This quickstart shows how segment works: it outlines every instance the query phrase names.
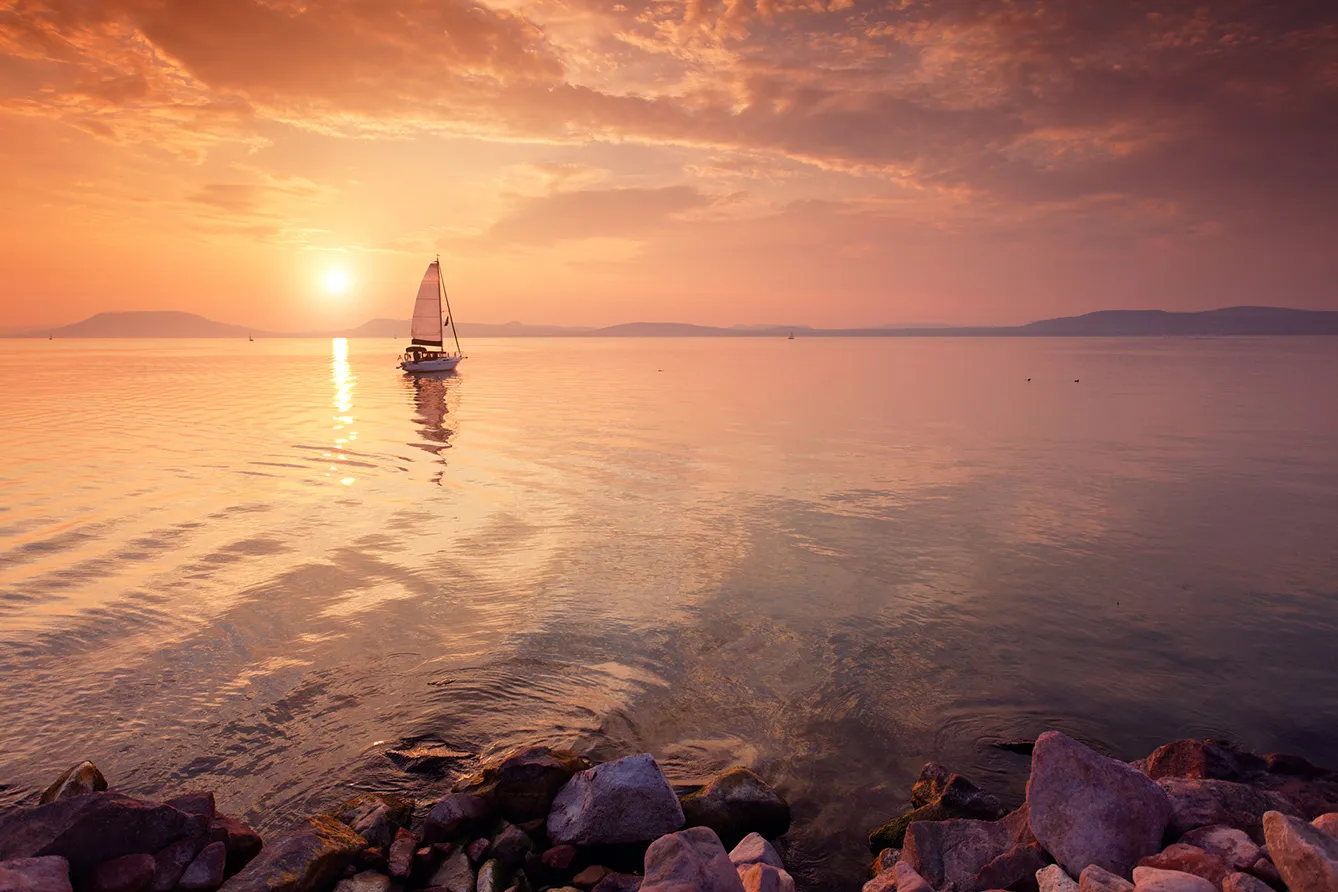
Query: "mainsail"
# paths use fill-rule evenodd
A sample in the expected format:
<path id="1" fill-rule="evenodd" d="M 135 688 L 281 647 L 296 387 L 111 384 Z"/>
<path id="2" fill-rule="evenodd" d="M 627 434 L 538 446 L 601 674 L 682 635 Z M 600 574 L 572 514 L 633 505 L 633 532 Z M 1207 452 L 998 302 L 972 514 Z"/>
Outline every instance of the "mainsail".
<path id="1" fill-rule="evenodd" d="M 439 348 L 443 346 L 443 328 L 441 306 L 440 273 L 438 261 L 431 262 L 420 285 L 415 303 L 411 329 L 411 344 Z"/>

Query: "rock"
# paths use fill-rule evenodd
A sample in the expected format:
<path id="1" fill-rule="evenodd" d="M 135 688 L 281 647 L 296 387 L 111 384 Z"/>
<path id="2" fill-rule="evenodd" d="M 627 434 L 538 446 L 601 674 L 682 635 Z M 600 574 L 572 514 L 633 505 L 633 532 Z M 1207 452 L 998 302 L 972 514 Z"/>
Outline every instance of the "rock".
<path id="1" fill-rule="evenodd" d="M 869 869 L 869 877 L 874 877 L 891 870 L 900 859 L 901 851 L 895 848 L 885 848 L 876 855 Z M 730 857 L 733 858 L 733 852 Z"/>
<path id="2" fill-rule="evenodd" d="M 1134 884 L 1123 878 L 1115 875 L 1097 865 L 1090 865 L 1082 871 L 1078 884 L 1080 892 L 1134 892 Z"/>
<path id="3" fill-rule="evenodd" d="M 592 767 L 589 760 L 572 752 L 541 746 L 535 746 L 519 750 L 483 767 L 476 774 L 457 783 L 453 789 L 457 792 L 475 794 L 491 800 L 502 815 L 514 821 L 521 821 L 546 816 L 558 792 L 578 773 Z"/>
<path id="4" fill-rule="evenodd" d="M 194 836 L 173 842 L 155 854 L 155 874 L 148 887 L 149 892 L 172 892 L 186 870 L 204 848 L 211 840 L 206 836 Z"/>
<path id="5" fill-rule="evenodd" d="M 783 869 L 767 864 L 758 862 L 739 869 L 738 874 L 745 892 L 795 892 L 795 883 L 790 874 Z"/>
<path id="6" fill-rule="evenodd" d="M 491 820 L 493 813 L 491 806 L 483 798 L 469 794 L 452 793 L 443 797 L 432 809 L 424 824 L 423 831 L 423 841 L 429 843 L 445 840 L 476 828 L 480 828 Z"/>
<path id="7" fill-rule="evenodd" d="M 684 825 L 684 812 L 659 767 L 650 755 L 636 755 L 610 762 L 575 774 L 556 796 L 547 820 L 548 835 L 553 842 L 577 845 L 594 845 L 645 842 L 672 832 Z"/>
<path id="8" fill-rule="evenodd" d="M 7 892 L 72 892 L 68 861 L 60 856 L 45 856 L 0 861 L 0 890 Z"/>
<path id="9" fill-rule="evenodd" d="M 440 775 L 445 773 L 461 762 L 470 758 L 471 754 L 451 748 L 441 743 L 421 739 L 406 741 L 385 752 L 386 757 L 400 769 L 410 773 Z"/>
<path id="10" fill-rule="evenodd" d="M 1285 885 L 1273 862 L 1262 856 L 1248 871 L 1252 875 L 1260 879 L 1270 886 L 1276 889 L 1284 889 Z"/>
<path id="11" fill-rule="evenodd" d="M 363 792 L 325 813 L 348 826 L 364 838 L 371 847 L 387 849 L 394 838 L 396 828 L 407 828 L 413 813 L 413 804 L 406 800 L 377 793 Z"/>
<path id="12" fill-rule="evenodd" d="M 1312 825 L 1338 840 L 1338 812 L 1334 812 L 1319 816 L 1312 821 Z"/>
<path id="13" fill-rule="evenodd" d="M 1231 871 L 1221 857 L 1207 852 L 1198 847 L 1182 843 L 1176 843 L 1157 854 L 1140 859 L 1139 865 L 1158 869 L 1188 873 L 1204 878 L 1220 889 L 1222 879 Z"/>
<path id="14" fill-rule="evenodd" d="M 608 868 L 598 865 L 593 865 L 585 868 L 572 878 L 572 885 L 585 889 L 591 889 L 605 878 L 610 872 Z"/>
<path id="15" fill-rule="evenodd" d="M 983 791 L 972 782 L 961 775 L 949 772 L 937 763 L 931 762 L 925 765 L 912 789 L 911 800 L 913 806 L 920 807 L 936 803 L 953 812 L 953 817 L 973 818 L 983 820 L 996 820 L 1004 816 L 1005 812 L 996 797 Z"/>
<path id="16" fill-rule="evenodd" d="M 1155 750 L 1146 760 L 1145 773 L 1153 779 L 1169 777 L 1227 780 L 1231 781 L 1244 780 L 1252 773 L 1265 769 L 1265 760 L 1252 754 L 1224 746 L 1214 741 L 1197 739 L 1186 739 L 1169 743 Z"/>
<path id="17" fill-rule="evenodd" d="M 541 863 L 549 869 L 562 871 L 567 869 L 575 858 L 577 851 L 573 845 L 559 845 L 546 850 L 541 857 Z"/>
<path id="18" fill-rule="evenodd" d="M 1333 892 L 1338 889 L 1338 841 L 1311 825 L 1279 812 L 1270 811 L 1263 816 L 1263 825 L 1270 859 L 1291 892 Z"/>
<path id="19" fill-rule="evenodd" d="M 722 773 L 700 790 L 682 798 L 682 811 L 688 826 L 703 826 L 712 828 L 725 843 L 733 845 L 751 832 L 756 832 L 769 839 L 774 839 L 788 831 L 791 819 L 789 806 L 779 794 L 756 774 L 747 768 L 737 767 Z"/>
<path id="20" fill-rule="evenodd" d="M 38 804 L 45 804 L 94 792 L 106 791 L 109 785 L 100 771 L 91 761 L 83 761 L 68 769 L 41 794 Z"/>
<path id="21" fill-rule="evenodd" d="M 503 892 L 509 887 L 510 873 L 500 861 L 493 859 L 484 863 L 479 871 L 476 886 L 476 892 Z"/>
<path id="22" fill-rule="evenodd" d="M 785 866 L 775 847 L 759 833 L 753 832 L 742 839 L 729 853 L 730 860 L 737 867 L 758 863 L 764 863 L 781 869 Z"/>
<path id="23" fill-rule="evenodd" d="M 490 841 L 486 838 L 481 838 L 475 840 L 465 847 L 465 851 L 470 861 L 476 864 L 481 863 L 489 849 Z"/>
<path id="24" fill-rule="evenodd" d="M 1027 845 L 1038 842 L 1030 827 L 1029 814 L 1029 809 L 1025 801 L 1022 806 L 1000 819 L 1000 823 L 1009 830 L 1013 843 L 1019 845 Z"/>
<path id="25" fill-rule="evenodd" d="M 1231 781 L 1206 779 L 1164 778 L 1156 782 L 1170 798 L 1172 809 L 1170 830 L 1177 837 L 1204 826 L 1225 825 L 1244 831 L 1257 842 L 1262 839 L 1262 816 L 1266 811 L 1273 810 L 1300 817 L 1292 804 L 1278 794 Z"/>
<path id="26" fill-rule="evenodd" d="M 876 875 L 864 884 L 861 892 L 894 892 L 897 887 L 898 881 L 894 870 L 888 870 Z M 925 889 L 932 891 L 925 883 Z"/>
<path id="27" fill-rule="evenodd" d="M 1193 830 L 1181 837 L 1180 842 L 1216 855 L 1222 859 L 1228 868 L 1238 871 L 1246 870 L 1261 857 L 1260 849 L 1244 831 L 1225 825 L 1211 825 Z"/>
<path id="28" fill-rule="evenodd" d="M 365 840 L 341 822 L 327 816 L 318 816 L 309 819 L 290 832 L 282 835 L 267 844 L 249 864 L 220 887 L 227 892 L 323 892 L 336 881 L 366 845 Z"/>
<path id="29" fill-rule="evenodd" d="M 717 834 L 708 827 L 695 827 L 665 835 L 655 840 L 648 848 L 644 858 L 645 875 L 640 892 L 741 892 L 743 886 L 738 874 Z"/>
<path id="30" fill-rule="evenodd" d="M 1039 892 L 1078 892 L 1079 886 L 1058 864 L 1053 864 L 1035 873 Z"/>
<path id="31" fill-rule="evenodd" d="M 640 875 L 621 873 L 610 873 L 593 888 L 592 892 L 639 892 L 644 879 Z"/>
<path id="32" fill-rule="evenodd" d="M 1272 888 L 1261 880 L 1248 874 L 1239 872 L 1230 874 L 1224 879 L 1222 887 L 1223 892 L 1273 892 Z"/>
<path id="33" fill-rule="evenodd" d="M 374 871 L 363 871 L 339 882 L 335 888 L 334 892 L 389 892 L 390 886 L 390 879 L 386 876 Z"/>
<path id="34" fill-rule="evenodd" d="M 81 892 L 143 892 L 153 879 L 156 863 L 152 855 L 144 854 L 132 854 L 111 859 L 100 864 L 93 870 L 87 883 L 81 884 Z"/>
<path id="35" fill-rule="evenodd" d="M 1033 751 L 1035 743 L 1035 739 L 1025 738 L 1013 738 L 989 744 L 995 748 L 1019 754 L 1030 756 Z"/>
<path id="36" fill-rule="evenodd" d="M 215 797 L 211 791 L 196 791 L 168 799 L 163 803 L 184 813 L 203 817 L 208 821 L 212 821 L 216 813 Z"/>
<path id="37" fill-rule="evenodd" d="M 476 892 L 476 877 L 465 852 L 457 851 L 445 860 L 432 876 L 427 885 L 442 888 L 443 892 Z"/>
<path id="38" fill-rule="evenodd" d="M 388 874 L 393 878 L 403 880 L 410 876 L 413 866 L 413 857 L 418 841 L 414 834 L 403 828 L 399 828 L 388 850 L 387 863 Z"/>
<path id="39" fill-rule="evenodd" d="M 514 868 L 522 863 L 527 855 L 534 850 L 534 843 L 526 833 L 515 825 L 503 822 L 502 828 L 492 839 L 489 850 L 492 856 L 503 864 Z M 497 892 L 504 892 L 500 888 Z"/>
<path id="40" fill-rule="evenodd" d="M 182 875 L 177 888 L 186 892 L 210 892 L 220 887 L 224 879 L 226 860 L 226 848 L 224 842 L 214 842 L 204 847 Z"/>
<path id="41" fill-rule="evenodd" d="M 892 873 L 895 879 L 897 892 L 933 892 L 932 888 L 926 880 L 917 873 L 912 866 L 904 862 L 898 862 L 894 867 Z"/>
<path id="42" fill-rule="evenodd" d="M 1071 874 L 1080 872 L 1092 863 L 1120 876 L 1127 876 L 1140 858 L 1160 851 L 1163 832 L 1171 816 L 1171 804 L 1158 784 L 1125 763 L 1103 756 L 1057 731 L 1048 731 L 1039 737 L 1033 753 L 1031 774 L 1026 787 L 1030 828 L 1039 842 Z"/>
<path id="43" fill-rule="evenodd" d="M 974 877 L 988 864 L 1010 847 L 1010 838 L 1006 827 L 999 823 L 967 819 L 954 819 L 941 822 L 913 823 L 908 830 L 901 860 L 914 870 L 933 888 L 940 889 L 950 882 L 959 890 L 972 886 Z"/>
<path id="44" fill-rule="evenodd" d="M 1301 777 L 1307 779 L 1313 779 L 1329 773 L 1315 766 L 1302 756 L 1282 753 L 1271 753 L 1263 756 L 1266 771 L 1270 773 Z"/>
<path id="45" fill-rule="evenodd" d="M 1208 881 L 1195 875 L 1172 870 L 1165 870 L 1151 867 L 1142 866 L 1134 868 L 1133 873 L 1136 892 L 1216 892 L 1216 887 Z"/>
<path id="46" fill-rule="evenodd" d="M 383 873 L 388 873 L 388 862 L 384 850 L 380 848 L 368 848 L 360 852 L 356 859 L 352 868 L 356 871 L 374 870 Z"/>
<path id="47" fill-rule="evenodd" d="M 77 875 L 99 864 L 125 855 L 155 853 L 180 838 L 204 834 L 207 824 L 202 818 L 185 814 L 169 806 L 144 802 L 113 792 L 97 792 L 51 802 L 32 808 L 17 808 L 0 815 L 0 860 L 58 854 L 68 860 L 72 874 Z"/>
<path id="48" fill-rule="evenodd" d="M 977 889 L 1009 889 L 1018 892 L 1037 892 L 1035 874 L 1050 863 L 1050 859 L 1039 844 L 1017 845 L 988 862 L 975 876 L 971 887 Z"/>
<path id="49" fill-rule="evenodd" d="M 254 830 L 227 816 L 216 813 L 210 824 L 210 834 L 223 836 L 227 855 L 225 875 L 232 876 L 245 867 L 263 848 L 262 838 Z"/>

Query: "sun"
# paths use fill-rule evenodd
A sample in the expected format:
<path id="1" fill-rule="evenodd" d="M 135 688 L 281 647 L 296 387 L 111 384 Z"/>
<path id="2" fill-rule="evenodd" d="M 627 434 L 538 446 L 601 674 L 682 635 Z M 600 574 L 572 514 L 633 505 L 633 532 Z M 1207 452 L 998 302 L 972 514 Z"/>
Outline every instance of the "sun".
<path id="1" fill-rule="evenodd" d="M 338 269 L 332 269 L 325 272 L 323 278 L 323 284 L 327 291 L 333 294 L 341 294 L 347 291 L 351 284 L 351 278 L 346 271 Z"/>

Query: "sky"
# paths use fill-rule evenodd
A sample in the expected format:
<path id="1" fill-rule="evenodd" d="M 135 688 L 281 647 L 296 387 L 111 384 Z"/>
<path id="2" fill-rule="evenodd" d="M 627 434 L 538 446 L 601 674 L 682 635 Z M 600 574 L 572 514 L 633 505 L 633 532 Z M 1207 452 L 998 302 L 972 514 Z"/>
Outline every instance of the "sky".
<path id="1" fill-rule="evenodd" d="M 425 265 L 439 253 L 457 316 L 473 321 L 600 325 L 634 321 L 806 324 L 824 327 L 918 323 L 1007 324 L 1109 308 L 1205 309 L 1246 303 L 1338 310 L 1338 12 L 1332 1 L 932 0 L 0 0 L 0 328 L 72 322 L 103 310 L 177 309 L 274 331 L 351 326 L 374 317 L 407 318 Z"/>

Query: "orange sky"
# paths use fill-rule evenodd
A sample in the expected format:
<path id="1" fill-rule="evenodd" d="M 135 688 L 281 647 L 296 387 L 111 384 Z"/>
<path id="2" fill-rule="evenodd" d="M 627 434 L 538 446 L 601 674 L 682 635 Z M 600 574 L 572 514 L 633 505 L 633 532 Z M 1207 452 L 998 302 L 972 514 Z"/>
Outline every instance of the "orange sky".
<path id="1" fill-rule="evenodd" d="M 843 326 L 925 322 L 1006 323 L 1114 307 L 1197 309 L 1243 303 L 1338 309 L 1338 34 L 1328 2 L 1003 2 L 999 0 L 628 0 L 502 0 L 487 5 L 460 0 L 0 0 L 0 329 L 71 322 L 105 309 L 185 309 L 227 322 L 278 330 L 341 327 L 376 317 L 407 317 L 424 264 L 440 250 L 456 311 L 469 321 L 598 324 L 643 320 Z M 321 284 L 329 269 L 348 271 L 353 287 L 337 296 Z"/>

